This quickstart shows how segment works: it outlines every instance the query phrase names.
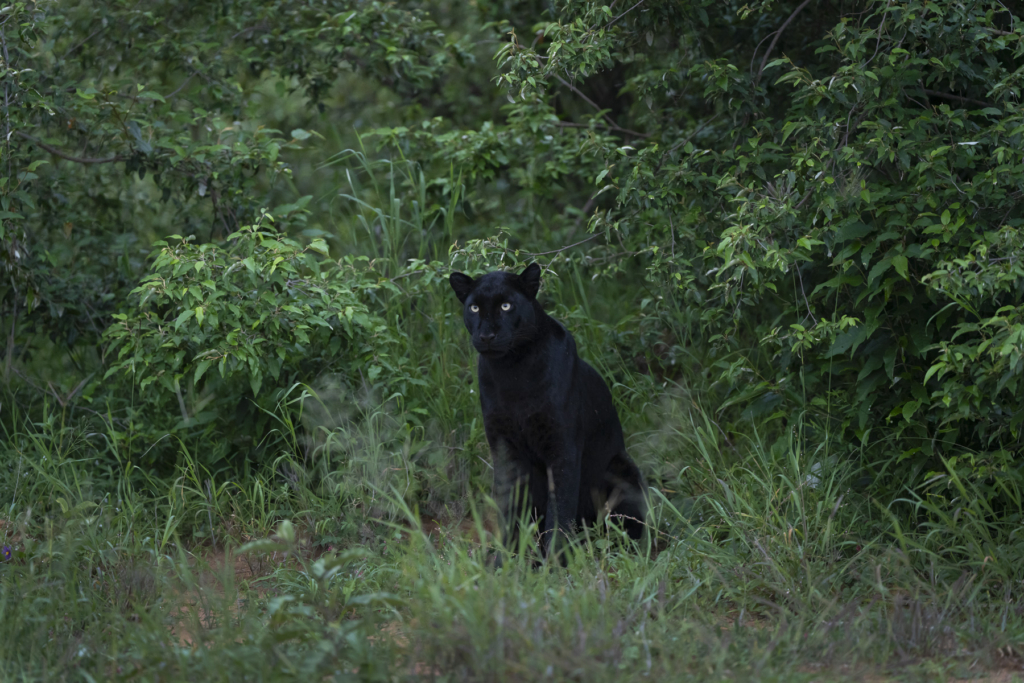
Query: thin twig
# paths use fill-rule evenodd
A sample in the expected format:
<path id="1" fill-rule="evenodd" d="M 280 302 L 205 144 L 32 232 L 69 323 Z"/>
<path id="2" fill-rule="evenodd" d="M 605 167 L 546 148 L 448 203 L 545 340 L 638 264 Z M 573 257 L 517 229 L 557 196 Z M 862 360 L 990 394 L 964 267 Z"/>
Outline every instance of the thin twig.
<path id="1" fill-rule="evenodd" d="M 648 251 L 647 249 L 642 251 L 624 251 L 612 254 L 599 258 L 594 258 L 587 256 L 583 256 L 587 265 L 598 265 L 612 261 L 621 257 L 631 257 Z"/>
<path id="2" fill-rule="evenodd" d="M 810 191 L 809 189 L 808 192 L 794 208 L 794 210 L 799 210 L 803 205 L 811 196 L 813 193 L 813 187 Z"/>
<path id="3" fill-rule="evenodd" d="M 583 99 L 587 103 L 600 113 L 604 111 L 600 106 L 572 84 L 556 74 L 555 78 L 561 83 Z M 606 114 L 601 114 L 609 126 L 616 130 L 642 138 L 646 138 L 650 136 L 648 135 L 620 127 L 620 126 Z"/>
<path id="4" fill-rule="evenodd" d="M 777 31 L 764 56 L 757 74 L 754 80 L 755 88 L 759 82 L 761 75 L 778 40 L 783 32 L 798 14 L 809 4 L 811 0 L 804 0 L 787 19 Z"/>
<path id="5" fill-rule="evenodd" d="M 17 291 L 13 299 L 13 309 L 11 319 L 11 325 L 5 357 L 4 372 L 4 380 L 9 385 L 13 356 L 15 331 L 18 320 L 18 308 Z"/>
<path id="6" fill-rule="evenodd" d="M 971 98 L 964 97 L 948 93 L 922 88 L 922 91 L 927 95 L 958 102 L 975 104 L 985 108 L 995 106 L 991 103 Z"/>
<path id="7" fill-rule="evenodd" d="M 905 93 L 903 94 L 907 99 L 923 109 L 928 109 L 929 107 L 925 104 Z"/>
<path id="8" fill-rule="evenodd" d="M 8 78 L 4 78 L 4 110 L 5 126 L 4 143 L 6 147 L 7 157 L 8 176 L 11 176 L 11 164 L 10 141 L 11 130 L 9 108 L 9 87 Z M 4 32 L 0 28 L 0 47 L 2 47 L 3 65 L 9 74 L 14 72 L 9 61 L 7 46 Z"/>
<path id="9" fill-rule="evenodd" d="M 603 109 L 580 90 L 557 74 L 555 74 L 555 78 L 561 83 L 583 99 L 587 103 L 600 113 Z M 609 119 L 608 118 L 608 123 L 612 125 L 617 125 Z"/>
<path id="10" fill-rule="evenodd" d="M 270 29 L 265 25 L 261 25 L 259 26 L 253 26 L 243 29 L 235 34 L 231 38 L 232 40 L 239 37 L 243 34 L 247 32 L 251 32 L 259 30 L 262 31 L 266 31 Z"/>
<path id="11" fill-rule="evenodd" d="M 866 69 L 871 63 L 877 55 L 880 49 L 882 32 L 885 25 L 885 21 L 888 15 L 887 11 L 891 5 L 891 0 L 889 0 L 883 13 L 876 37 L 876 46 L 875 51 L 872 56 L 864 65 L 861 69 Z"/>
<path id="12" fill-rule="evenodd" d="M 192 72 L 177 88 L 165 97 L 166 100 L 169 100 L 176 96 L 181 90 L 185 88 L 196 74 L 198 72 Z"/>
<path id="13" fill-rule="evenodd" d="M 674 263 L 675 257 L 675 238 L 674 223 L 672 218 L 672 214 L 670 211 L 668 214 L 670 225 L 671 247 L 671 255 Z"/>
<path id="14" fill-rule="evenodd" d="M 217 542 L 213 523 L 212 522 L 212 515 L 213 497 L 210 479 L 206 479 L 205 483 L 208 497 L 209 505 L 207 506 L 208 518 L 209 523 L 212 543 L 215 553 L 217 549 Z"/>
<path id="15" fill-rule="evenodd" d="M 776 34 L 773 32 L 765 36 L 757 45 L 751 56 L 750 63 L 748 69 L 748 73 L 752 76 L 754 75 L 753 68 L 754 63 L 756 59 L 757 54 L 764 42 L 773 37 Z"/>
<path id="16" fill-rule="evenodd" d="M 802 276 L 799 265 L 795 269 L 799 282 L 802 294 L 807 308 L 808 313 L 816 325 L 818 321 L 811 310 L 807 296 L 805 291 Z"/>
<path id="17" fill-rule="evenodd" d="M 1004 3 L 999 0 L 996 0 L 997 4 L 1004 8 L 1003 9 L 1005 13 L 1009 14 L 1011 32 L 1016 30 L 1015 23 L 1015 17 L 1013 13 L 1008 9 Z"/>
<path id="18" fill-rule="evenodd" d="M 71 48 L 63 55 L 62 59 L 65 60 L 94 37 L 100 33 L 106 30 L 107 26 L 102 26 Z"/>
<path id="19" fill-rule="evenodd" d="M 583 240 L 574 244 L 554 250 L 546 252 L 535 253 L 525 252 L 524 253 L 529 256 L 536 256 L 547 255 L 561 252 L 588 242 L 601 236 L 601 234 L 595 234 Z"/>
<path id="20" fill-rule="evenodd" d="M 856 103 L 849 113 L 842 143 L 840 145 L 840 151 L 846 147 L 849 140 L 851 130 L 855 130 L 863 119 L 863 115 L 859 116 L 851 128 L 850 121 L 852 114 L 856 109 L 858 105 Z"/>
<path id="21" fill-rule="evenodd" d="M 623 17 L 637 7 L 647 0 L 640 0 L 640 1 L 614 18 L 611 22 L 604 27 L 605 29 L 609 29 Z"/>
<path id="22" fill-rule="evenodd" d="M 640 133 L 629 129 L 622 128 L 616 125 L 606 122 L 601 123 L 602 127 L 607 129 L 632 135 L 636 137 L 645 138 L 650 138 L 649 134 Z M 564 127 L 588 129 L 591 125 L 579 123 L 563 121 L 559 121 L 555 124 L 560 127 Z"/>
<path id="23" fill-rule="evenodd" d="M 110 157 L 102 158 L 77 157 L 57 148 L 47 144 L 32 136 L 20 131 L 14 131 L 14 134 L 29 141 L 48 152 L 63 159 L 77 163 L 84 164 L 102 164 L 122 161 L 128 158 L 122 155 L 114 155 Z"/>
<path id="24" fill-rule="evenodd" d="M 219 194 L 216 188 L 212 186 L 213 184 L 211 181 L 211 198 L 216 217 L 219 217 L 227 235 L 233 232 L 231 228 L 228 224 L 221 206 L 219 202 Z"/>
<path id="25" fill-rule="evenodd" d="M 598 190 L 593 193 L 580 211 L 580 215 L 577 220 L 573 228 L 572 232 L 573 234 L 585 216 L 589 213 L 601 191 L 602 190 Z"/>
<path id="26" fill-rule="evenodd" d="M 680 147 L 684 146 L 693 139 L 696 135 L 713 122 L 722 114 L 719 112 L 696 128 L 689 136 L 669 149 L 667 154 L 670 154 Z"/>
<path id="27" fill-rule="evenodd" d="M 618 2 L 618 0 L 613 0 L 613 1 L 608 7 L 609 13 L 611 9 L 613 9 Z M 592 31 L 593 31 L 599 28 L 599 24 L 594 24 L 587 30 Z"/>

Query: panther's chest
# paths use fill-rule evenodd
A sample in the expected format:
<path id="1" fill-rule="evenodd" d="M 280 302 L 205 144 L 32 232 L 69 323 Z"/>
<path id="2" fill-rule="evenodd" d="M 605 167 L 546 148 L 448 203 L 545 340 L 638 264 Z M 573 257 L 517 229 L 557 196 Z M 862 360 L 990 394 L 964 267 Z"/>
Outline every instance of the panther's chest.
<path id="1" fill-rule="evenodd" d="M 535 367 L 523 367 L 514 372 L 481 372 L 480 379 L 481 404 L 485 425 L 489 434 L 506 438 L 523 446 L 545 442 L 574 422 L 572 418 L 572 402 L 567 400 L 570 378 Z"/>
<path id="2" fill-rule="evenodd" d="M 537 382 L 526 385 L 522 384 L 510 385 L 493 382 L 481 381 L 480 385 L 482 410 L 485 421 L 506 423 L 510 425 L 520 425 L 538 414 L 551 414 L 558 411 L 554 404 L 548 383 L 544 382 Z"/>
<path id="3" fill-rule="evenodd" d="M 484 410 L 484 421 L 485 431 L 492 447 L 502 448 L 501 444 L 511 449 L 509 455 L 516 458 L 524 459 L 538 466 L 546 462 L 549 455 L 557 445 L 565 443 L 569 425 L 573 422 L 566 412 L 553 406 L 534 401 L 524 401 L 511 404 L 493 406 L 493 410 Z"/>

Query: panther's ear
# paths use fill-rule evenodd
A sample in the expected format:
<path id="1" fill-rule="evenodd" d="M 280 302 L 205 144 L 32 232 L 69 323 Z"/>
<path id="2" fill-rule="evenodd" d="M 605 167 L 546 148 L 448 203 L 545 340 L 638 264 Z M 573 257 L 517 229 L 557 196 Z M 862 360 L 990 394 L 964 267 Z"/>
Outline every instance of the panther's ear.
<path id="1" fill-rule="evenodd" d="M 536 298 L 540 285 L 541 268 L 537 263 L 533 263 L 524 270 L 518 277 L 521 287 L 530 299 Z"/>
<path id="2" fill-rule="evenodd" d="M 449 282 L 461 303 L 465 303 L 467 298 L 474 288 L 476 283 L 472 278 L 460 272 L 453 272 L 449 278 Z"/>

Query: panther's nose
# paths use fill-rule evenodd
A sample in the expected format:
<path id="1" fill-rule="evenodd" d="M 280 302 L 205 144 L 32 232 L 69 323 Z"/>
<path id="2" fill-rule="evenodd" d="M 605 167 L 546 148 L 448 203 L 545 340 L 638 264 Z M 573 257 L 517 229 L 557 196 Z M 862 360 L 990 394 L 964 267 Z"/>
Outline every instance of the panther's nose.
<path id="1" fill-rule="evenodd" d="M 494 340 L 496 335 L 493 333 L 480 333 L 480 340 L 485 343 L 489 344 Z"/>

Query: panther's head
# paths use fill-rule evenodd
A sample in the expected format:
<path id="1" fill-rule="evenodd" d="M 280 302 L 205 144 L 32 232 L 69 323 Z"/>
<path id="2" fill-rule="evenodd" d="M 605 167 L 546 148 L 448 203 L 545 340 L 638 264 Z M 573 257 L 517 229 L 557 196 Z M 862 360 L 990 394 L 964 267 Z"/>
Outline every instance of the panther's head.
<path id="1" fill-rule="evenodd" d="M 482 356 L 489 358 L 500 358 L 522 344 L 535 339 L 538 322 L 538 307 L 536 298 L 540 285 L 541 268 L 535 262 L 518 275 L 505 272 L 489 272 L 476 280 L 460 272 L 450 274 L 449 283 L 464 307 L 464 322 L 471 335 L 473 345 Z"/>

